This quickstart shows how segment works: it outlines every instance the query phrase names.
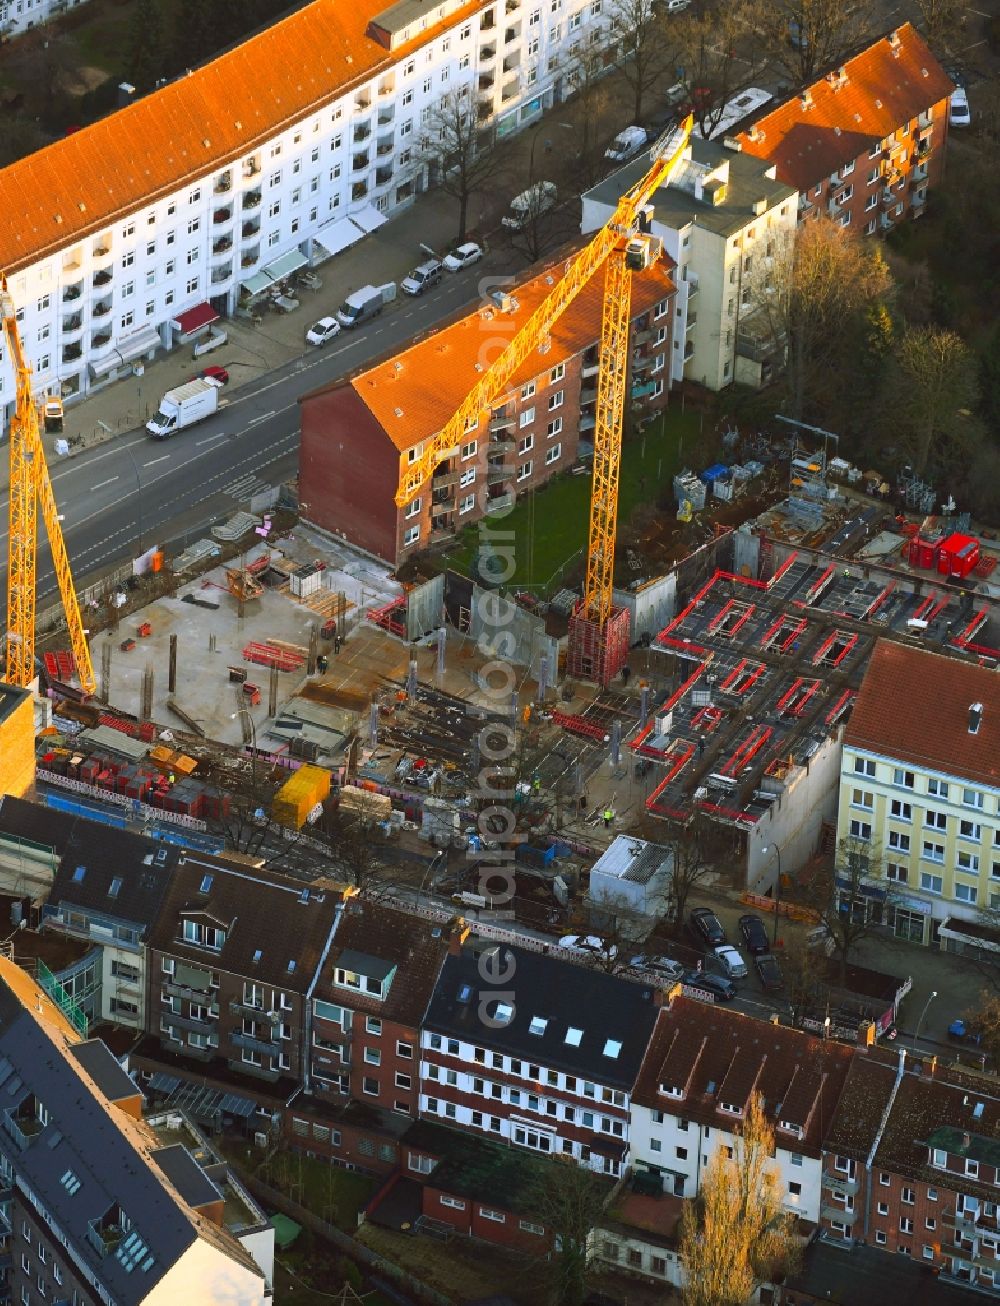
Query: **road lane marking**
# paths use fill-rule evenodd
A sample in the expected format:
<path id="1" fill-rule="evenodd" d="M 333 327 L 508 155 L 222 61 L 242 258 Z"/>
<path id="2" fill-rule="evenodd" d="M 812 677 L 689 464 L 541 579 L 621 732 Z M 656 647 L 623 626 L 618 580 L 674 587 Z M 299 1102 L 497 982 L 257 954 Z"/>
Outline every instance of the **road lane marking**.
<path id="1" fill-rule="evenodd" d="M 92 491 L 93 492 L 105 487 L 119 480 L 121 476 L 116 475 L 91 487 Z"/>
<path id="2" fill-rule="evenodd" d="M 196 447 L 200 447 L 215 442 L 228 436 L 228 432 L 221 432 L 206 438 L 200 441 L 196 442 Z"/>
<path id="3" fill-rule="evenodd" d="M 169 460 L 170 456 L 168 453 L 158 458 L 152 460 L 146 461 L 143 465 L 147 467 Z"/>

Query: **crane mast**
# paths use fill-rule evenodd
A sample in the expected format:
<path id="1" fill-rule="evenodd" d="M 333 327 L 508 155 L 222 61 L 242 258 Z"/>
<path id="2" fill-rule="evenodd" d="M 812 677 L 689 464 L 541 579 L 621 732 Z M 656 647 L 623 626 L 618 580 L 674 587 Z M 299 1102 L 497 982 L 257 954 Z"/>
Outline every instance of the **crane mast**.
<path id="1" fill-rule="evenodd" d="M 18 330 L 15 306 L 4 275 L 0 281 L 0 312 L 16 379 L 15 411 L 10 426 L 10 466 L 6 674 L 7 683 L 26 688 L 35 677 L 35 633 L 37 553 L 37 516 L 40 503 L 80 683 L 85 693 L 92 693 L 97 686 L 40 433 L 39 413 L 31 391 L 32 368 L 26 359 Z"/>
<path id="2" fill-rule="evenodd" d="M 614 561 L 623 416 L 628 379 L 631 272 L 626 261 L 626 244 L 637 232 L 641 212 L 655 191 L 670 178 L 688 144 L 693 121 L 690 115 L 662 135 L 652 146 L 650 169 L 621 198 L 609 220 L 565 266 L 563 275 L 494 361 L 443 428 L 426 444 L 412 464 L 402 455 L 396 503 L 400 508 L 412 502 L 439 463 L 454 454 L 533 352 L 543 348 L 556 322 L 600 269 L 605 269 L 593 473 L 584 592 L 570 627 L 570 671 L 606 681 L 604 657 L 595 660 L 585 653 L 574 657 L 574 633 L 587 640 L 604 629 L 612 616 Z"/>

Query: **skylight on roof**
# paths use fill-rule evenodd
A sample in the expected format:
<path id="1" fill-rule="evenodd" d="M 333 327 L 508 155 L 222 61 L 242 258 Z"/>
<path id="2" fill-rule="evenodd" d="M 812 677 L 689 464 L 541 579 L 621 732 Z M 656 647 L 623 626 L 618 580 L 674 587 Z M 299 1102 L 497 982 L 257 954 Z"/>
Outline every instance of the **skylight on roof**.
<path id="1" fill-rule="evenodd" d="M 260 961 L 262 956 L 262 949 L 255 949 L 253 956 L 253 963 L 257 965 Z"/>
<path id="2" fill-rule="evenodd" d="M 575 1027 L 568 1027 L 565 1039 L 566 1044 L 575 1047 L 579 1047 L 582 1040 L 583 1030 Z"/>
<path id="3" fill-rule="evenodd" d="M 503 1024 L 509 1023 L 513 1017 L 514 1009 L 512 1005 L 502 1002 L 498 1002 L 493 1017 L 495 1022 Z"/>
<path id="4" fill-rule="evenodd" d="M 70 1168 L 60 1179 L 60 1184 L 66 1189 L 70 1196 L 74 1196 L 81 1186 L 81 1181 Z"/>
<path id="5" fill-rule="evenodd" d="M 292 959 L 288 961 L 287 968 L 287 972 L 290 974 L 294 973 L 296 966 L 296 960 Z"/>
<path id="6" fill-rule="evenodd" d="M 620 1053 L 622 1046 L 621 1040 L 608 1039 L 605 1044 L 603 1054 L 610 1058 L 617 1058 Z"/>
<path id="7" fill-rule="evenodd" d="M 86 867 L 81 865 L 76 867 L 73 873 L 72 879 L 74 883 L 82 883 L 86 873 Z"/>
<path id="8" fill-rule="evenodd" d="M 122 877 L 114 877 L 112 880 L 108 890 L 108 896 L 112 898 L 117 898 L 120 892 L 123 882 Z"/>
<path id="9" fill-rule="evenodd" d="M 461 1004 L 466 1005 L 471 1001 L 474 991 L 473 985 L 467 983 L 463 983 L 458 990 L 457 1001 Z"/>
<path id="10" fill-rule="evenodd" d="M 533 1035 L 541 1036 L 545 1031 L 549 1021 L 545 1018 L 534 1016 L 531 1019 L 528 1032 Z"/>
<path id="11" fill-rule="evenodd" d="M 214 877 L 210 874 L 206 874 L 202 879 L 199 888 L 199 893 L 203 895 L 209 894 L 212 888 Z"/>

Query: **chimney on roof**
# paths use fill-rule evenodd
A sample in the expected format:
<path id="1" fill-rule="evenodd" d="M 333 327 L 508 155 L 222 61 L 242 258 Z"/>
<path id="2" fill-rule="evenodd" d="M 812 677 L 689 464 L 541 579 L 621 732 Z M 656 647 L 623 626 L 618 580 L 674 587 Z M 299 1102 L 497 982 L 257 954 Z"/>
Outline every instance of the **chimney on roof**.
<path id="1" fill-rule="evenodd" d="M 968 732 L 973 735 L 978 734 L 983 716 L 984 709 L 982 702 L 977 702 L 969 705 Z"/>
<path id="2" fill-rule="evenodd" d="M 803 110 L 812 107 L 813 102 L 810 89 L 805 87 L 800 94 L 800 103 Z"/>
<path id="3" fill-rule="evenodd" d="M 893 30 L 889 35 L 887 39 L 893 52 L 894 57 L 898 58 L 901 44 L 900 38 L 897 30 Z"/>
<path id="4" fill-rule="evenodd" d="M 968 1132 L 964 1132 L 962 1136 L 962 1144 L 963 1148 L 968 1149 L 971 1145 L 971 1136 Z"/>

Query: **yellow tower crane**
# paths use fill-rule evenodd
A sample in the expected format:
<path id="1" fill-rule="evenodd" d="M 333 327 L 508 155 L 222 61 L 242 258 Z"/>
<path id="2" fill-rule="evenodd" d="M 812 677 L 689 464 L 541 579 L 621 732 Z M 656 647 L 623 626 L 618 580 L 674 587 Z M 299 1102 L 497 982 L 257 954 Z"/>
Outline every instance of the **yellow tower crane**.
<path id="1" fill-rule="evenodd" d="M 556 322 L 598 271 L 606 265 L 603 307 L 586 575 L 582 600 L 570 625 L 570 673 L 588 675 L 606 683 L 609 669 L 600 653 L 593 659 L 573 647 L 591 631 L 597 631 L 597 645 L 611 616 L 622 427 L 627 382 L 632 273 L 626 258 L 626 247 L 638 232 L 641 212 L 657 189 L 666 182 L 684 155 L 693 123 L 692 116 L 666 131 L 652 146 L 650 169 L 622 197 L 608 221 L 566 265 L 562 276 L 466 397 L 459 409 L 412 463 L 402 459 L 396 506 L 410 504 L 441 461 L 453 455 L 534 350 L 544 346 Z"/>
<path id="2" fill-rule="evenodd" d="M 10 428 L 10 465 L 6 681 L 14 686 L 27 687 L 35 677 L 35 626 L 37 531 L 37 507 L 40 502 L 80 683 L 85 693 L 92 693 L 97 686 L 40 434 L 39 412 L 32 395 L 31 382 L 32 369 L 25 357 L 18 330 L 15 307 L 4 276 L 0 282 L 0 312 L 16 378 L 16 405 Z"/>

